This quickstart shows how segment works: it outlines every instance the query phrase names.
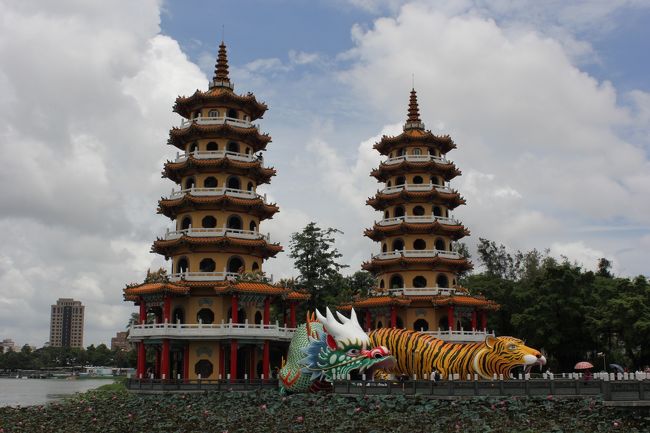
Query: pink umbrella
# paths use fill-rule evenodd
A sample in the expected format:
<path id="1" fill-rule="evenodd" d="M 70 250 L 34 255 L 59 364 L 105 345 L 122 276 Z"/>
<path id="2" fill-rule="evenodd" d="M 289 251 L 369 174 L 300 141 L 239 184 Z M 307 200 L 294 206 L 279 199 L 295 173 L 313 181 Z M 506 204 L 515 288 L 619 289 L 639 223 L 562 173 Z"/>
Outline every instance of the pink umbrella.
<path id="1" fill-rule="evenodd" d="M 586 361 L 581 361 L 583 362 L 578 362 L 574 367 L 575 370 L 582 370 L 589 369 L 593 368 L 593 365 L 590 363 Z"/>

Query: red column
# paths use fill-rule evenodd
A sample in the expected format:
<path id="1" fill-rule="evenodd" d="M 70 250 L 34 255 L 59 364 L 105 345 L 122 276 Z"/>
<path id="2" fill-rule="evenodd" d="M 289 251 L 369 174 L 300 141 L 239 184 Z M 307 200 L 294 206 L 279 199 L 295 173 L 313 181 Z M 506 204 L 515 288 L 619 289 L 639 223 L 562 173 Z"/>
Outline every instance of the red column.
<path id="1" fill-rule="evenodd" d="M 471 322 L 472 330 L 476 330 L 477 328 L 477 312 L 478 311 L 474 310 L 472 312 L 472 317 Z"/>
<path id="2" fill-rule="evenodd" d="M 170 379 L 170 344 L 169 339 L 163 339 L 162 345 L 161 364 L 161 370 L 160 377 L 166 379 Z"/>
<path id="3" fill-rule="evenodd" d="M 139 311 L 139 316 L 140 324 L 144 324 L 146 321 L 146 304 L 143 298 L 141 296 L 140 300 Z"/>
<path id="4" fill-rule="evenodd" d="M 365 323 L 366 331 L 370 331 L 371 325 L 371 315 L 370 310 L 366 310 L 365 317 Z"/>
<path id="5" fill-rule="evenodd" d="M 454 308 L 451 304 L 449 307 L 448 305 L 448 321 L 449 329 L 453 331 L 454 329 L 455 331 L 455 321 Z"/>
<path id="6" fill-rule="evenodd" d="M 186 379 L 185 380 L 189 379 L 189 369 L 190 365 L 189 358 L 190 356 L 189 343 L 185 346 L 184 350 L 183 359 L 183 379 Z"/>
<path id="7" fill-rule="evenodd" d="M 146 348 L 143 341 L 138 343 L 138 348 L 137 371 L 137 378 L 139 379 L 143 378 L 146 373 Z"/>
<path id="8" fill-rule="evenodd" d="M 486 330 L 487 328 L 487 312 L 486 310 L 482 310 L 481 313 L 481 326 L 483 330 Z"/>
<path id="9" fill-rule="evenodd" d="M 263 352 L 263 371 L 264 379 L 267 380 L 269 379 L 270 369 L 270 342 L 267 340 L 264 341 Z"/>
<path id="10" fill-rule="evenodd" d="M 397 313 L 396 308 L 395 306 L 391 306 L 391 319 L 390 317 L 391 323 L 390 327 L 395 328 L 397 325 Z"/>
<path id="11" fill-rule="evenodd" d="M 254 345 L 250 347 L 250 356 L 249 375 L 249 379 L 253 380 L 255 378 L 256 374 L 256 345 L 255 347 Z"/>
<path id="12" fill-rule="evenodd" d="M 264 325 L 268 325 L 270 321 L 270 297 L 266 297 L 264 303 L 263 323 Z"/>
<path id="13" fill-rule="evenodd" d="M 231 382 L 235 381 L 237 377 L 237 359 L 238 343 L 236 339 L 231 339 L 230 358 L 230 378 Z"/>
<path id="14" fill-rule="evenodd" d="M 296 317 L 295 304 L 296 303 L 292 302 L 290 304 L 290 318 L 289 327 L 291 328 L 295 328 L 296 326 Z"/>
<path id="15" fill-rule="evenodd" d="M 171 312 L 171 300 L 169 296 L 165 295 L 164 299 L 163 314 L 163 323 L 168 323 L 170 322 Z"/>
<path id="16" fill-rule="evenodd" d="M 224 379 L 226 378 L 225 371 L 225 361 L 226 357 L 225 356 L 225 352 L 226 346 L 222 344 L 222 345 L 219 346 L 219 374 L 223 380 Z"/>
<path id="17" fill-rule="evenodd" d="M 231 299 L 231 311 L 232 323 L 238 323 L 238 295 L 236 294 L 232 294 Z"/>

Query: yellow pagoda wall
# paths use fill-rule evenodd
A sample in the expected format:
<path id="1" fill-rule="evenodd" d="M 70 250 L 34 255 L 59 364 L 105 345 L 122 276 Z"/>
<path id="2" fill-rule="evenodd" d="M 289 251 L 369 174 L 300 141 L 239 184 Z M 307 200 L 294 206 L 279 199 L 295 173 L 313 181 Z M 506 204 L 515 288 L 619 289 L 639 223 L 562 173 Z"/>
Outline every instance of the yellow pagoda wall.
<path id="1" fill-rule="evenodd" d="M 224 251 L 214 251 L 212 252 L 206 252 L 180 253 L 174 257 L 172 261 L 174 274 L 176 273 L 178 261 L 182 258 L 187 258 L 189 262 L 189 267 L 188 272 L 200 272 L 200 262 L 205 258 L 209 258 L 215 261 L 215 272 L 223 272 L 227 265 L 228 259 L 233 256 L 240 257 L 244 262 L 245 272 L 251 272 L 252 270 L 253 263 L 257 262 L 261 271 L 262 267 L 262 258 L 246 254 L 233 252 L 232 254 Z"/>
<path id="2" fill-rule="evenodd" d="M 415 234 L 397 235 L 393 236 L 381 242 L 382 250 L 385 244 L 388 252 L 392 251 L 392 245 L 395 240 L 400 239 L 404 241 L 404 249 L 409 250 L 414 250 L 415 248 L 413 244 L 417 239 L 421 239 L 425 241 L 426 245 L 426 250 L 431 250 L 435 249 L 435 242 L 438 240 L 442 240 L 445 244 L 444 250 L 450 251 L 451 240 L 447 237 L 443 236 L 434 236 L 430 234 L 421 233 L 423 234 Z"/>
<path id="3" fill-rule="evenodd" d="M 210 380 L 214 380 L 218 379 L 219 371 L 220 347 L 221 343 L 217 341 L 191 341 L 189 344 L 189 379 L 197 379 L 198 377 L 195 371 L 195 364 L 201 360 L 207 360 L 211 362 L 213 366 L 212 374 L 208 377 L 201 377 L 201 379 Z M 212 351 L 211 355 L 206 353 L 206 348 Z M 196 353 L 200 350 L 200 356 Z"/>
<path id="4" fill-rule="evenodd" d="M 455 280 L 455 274 L 452 272 L 448 272 L 429 270 L 403 270 L 398 271 L 392 271 L 381 274 L 378 278 L 378 285 L 383 279 L 384 283 L 384 287 L 386 290 L 390 289 L 389 285 L 391 277 L 396 274 L 399 274 L 403 279 L 404 283 L 404 287 L 413 288 L 413 279 L 418 276 L 424 276 L 427 280 L 427 287 L 435 287 L 438 275 L 442 274 L 447 276 L 450 286 L 453 285 L 453 281 Z"/>
<path id="5" fill-rule="evenodd" d="M 179 214 L 176 220 L 176 229 L 180 230 L 184 217 L 189 216 L 192 220 L 192 228 L 202 228 L 202 219 L 207 216 L 213 216 L 217 221 L 216 228 L 222 228 L 227 225 L 228 218 L 231 216 L 236 215 L 240 217 L 242 221 L 243 230 L 249 230 L 251 221 L 255 223 L 257 228 L 259 229 L 260 222 L 259 218 L 254 216 L 243 213 L 228 211 L 197 210 Z"/>

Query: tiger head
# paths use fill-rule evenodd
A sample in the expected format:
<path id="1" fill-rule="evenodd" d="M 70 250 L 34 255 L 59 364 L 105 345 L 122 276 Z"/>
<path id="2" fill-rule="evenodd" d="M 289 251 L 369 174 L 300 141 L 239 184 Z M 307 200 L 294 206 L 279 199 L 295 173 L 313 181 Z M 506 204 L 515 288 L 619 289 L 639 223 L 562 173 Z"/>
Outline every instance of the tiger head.
<path id="1" fill-rule="evenodd" d="M 524 368 L 525 373 L 529 372 L 533 366 L 539 365 L 542 366 L 546 364 L 546 358 L 537 350 L 526 346 L 522 340 L 513 337 L 505 336 L 496 337 L 488 335 L 485 340 L 484 354 L 483 361 L 474 363 L 476 368 L 485 378 L 492 378 L 494 374 L 501 375 L 508 377 L 512 369 L 520 366 Z"/>

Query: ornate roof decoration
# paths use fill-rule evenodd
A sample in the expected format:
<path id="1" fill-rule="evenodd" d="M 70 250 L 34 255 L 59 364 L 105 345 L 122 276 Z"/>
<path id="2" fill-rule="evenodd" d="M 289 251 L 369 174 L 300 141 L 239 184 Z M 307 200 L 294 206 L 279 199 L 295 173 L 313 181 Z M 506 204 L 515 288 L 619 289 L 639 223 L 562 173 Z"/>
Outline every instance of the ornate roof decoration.
<path id="1" fill-rule="evenodd" d="M 431 257 L 413 257 L 401 256 L 396 258 L 384 259 L 377 259 L 375 258 L 368 262 L 362 262 L 361 268 L 372 273 L 377 273 L 388 268 L 397 268 L 402 267 L 405 269 L 414 270 L 419 269 L 410 265 L 421 265 L 426 269 L 432 270 L 435 266 L 441 269 L 446 268 L 456 271 L 471 270 L 474 266 L 465 258 L 454 259 L 437 256 Z"/>
<path id="2" fill-rule="evenodd" d="M 140 296 L 155 294 L 162 294 L 185 295 L 189 294 L 190 289 L 186 286 L 169 283 L 144 283 L 139 285 L 126 287 L 123 291 L 126 300 L 131 300 Z"/>
<path id="3" fill-rule="evenodd" d="M 232 197 L 227 195 L 213 196 L 195 196 L 187 194 L 175 199 L 160 198 L 157 212 L 173 219 L 181 212 L 189 208 L 196 209 L 220 209 L 245 212 L 258 217 L 263 220 L 271 218 L 275 213 L 279 212 L 279 207 L 275 204 L 266 204 L 262 198 L 247 199 Z"/>
<path id="4" fill-rule="evenodd" d="M 252 250 L 256 252 L 265 259 L 274 256 L 284 250 L 280 244 L 272 244 L 263 239 L 242 239 L 234 237 L 225 236 L 203 237 L 197 237 L 184 235 L 178 238 L 167 240 L 159 238 L 152 245 L 151 252 L 161 254 L 168 258 L 177 249 L 181 247 L 186 247 L 191 248 L 201 246 L 232 247 L 238 247 Z"/>
<path id="5" fill-rule="evenodd" d="M 376 143 L 373 147 L 383 155 L 388 155 L 392 150 L 414 144 L 422 145 L 432 149 L 438 149 L 444 154 L 457 147 L 449 135 L 440 136 L 434 135 L 431 131 L 417 128 L 406 129 L 401 135 L 391 137 L 387 136 L 383 136 L 380 141 Z"/>
<path id="6" fill-rule="evenodd" d="M 364 230 L 364 235 L 375 241 L 380 241 L 389 236 L 395 235 L 412 234 L 420 234 L 443 235 L 450 236 L 454 241 L 470 235 L 470 231 L 461 224 L 455 225 L 441 224 L 437 221 L 430 223 L 409 223 L 403 221 L 392 225 L 382 225 L 376 224 L 370 229 Z"/>
<path id="7" fill-rule="evenodd" d="M 443 203 L 452 209 L 460 205 L 465 204 L 465 200 L 457 191 L 449 192 L 440 192 L 435 187 L 428 191 L 410 191 L 406 189 L 390 194 L 386 194 L 378 191 L 375 196 L 367 199 L 366 204 L 371 206 L 377 210 L 383 211 L 385 207 L 397 204 L 401 204 L 407 202 L 439 202 Z"/>
<path id="8" fill-rule="evenodd" d="M 370 175 L 379 181 L 384 182 L 388 180 L 392 176 L 406 174 L 415 171 L 423 171 L 432 174 L 442 175 L 446 182 L 463 173 L 452 163 L 444 164 L 434 160 L 419 162 L 404 160 L 398 163 L 392 164 L 381 163 L 379 167 L 372 170 Z"/>
<path id="9" fill-rule="evenodd" d="M 228 74 L 228 69 L 227 52 L 225 42 L 224 44 L 223 40 L 219 46 L 217 61 L 215 67 L 213 81 L 216 82 L 230 82 Z"/>
<path id="10" fill-rule="evenodd" d="M 191 153 L 184 161 L 178 162 L 166 161 L 161 175 L 175 182 L 180 183 L 182 177 L 196 173 L 196 172 L 211 171 L 215 169 L 226 170 L 232 170 L 233 173 L 244 175 L 253 179 L 259 184 L 269 183 L 271 178 L 276 175 L 276 170 L 271 167 L 263 167 L 261 160 L 249 162 L 235 160 L 227 156 L 220 158 L 196 158 Z"/>
<path id="11" fill-rule="evenodd" d="M 420 117 L 416 91 L 413 87 L 410 93 L 409 103 L 408 114 L 407 120 L 404 126 L 404 130 L 419 129 L 424 130 L 424 125 L 421 120 Z"/>

